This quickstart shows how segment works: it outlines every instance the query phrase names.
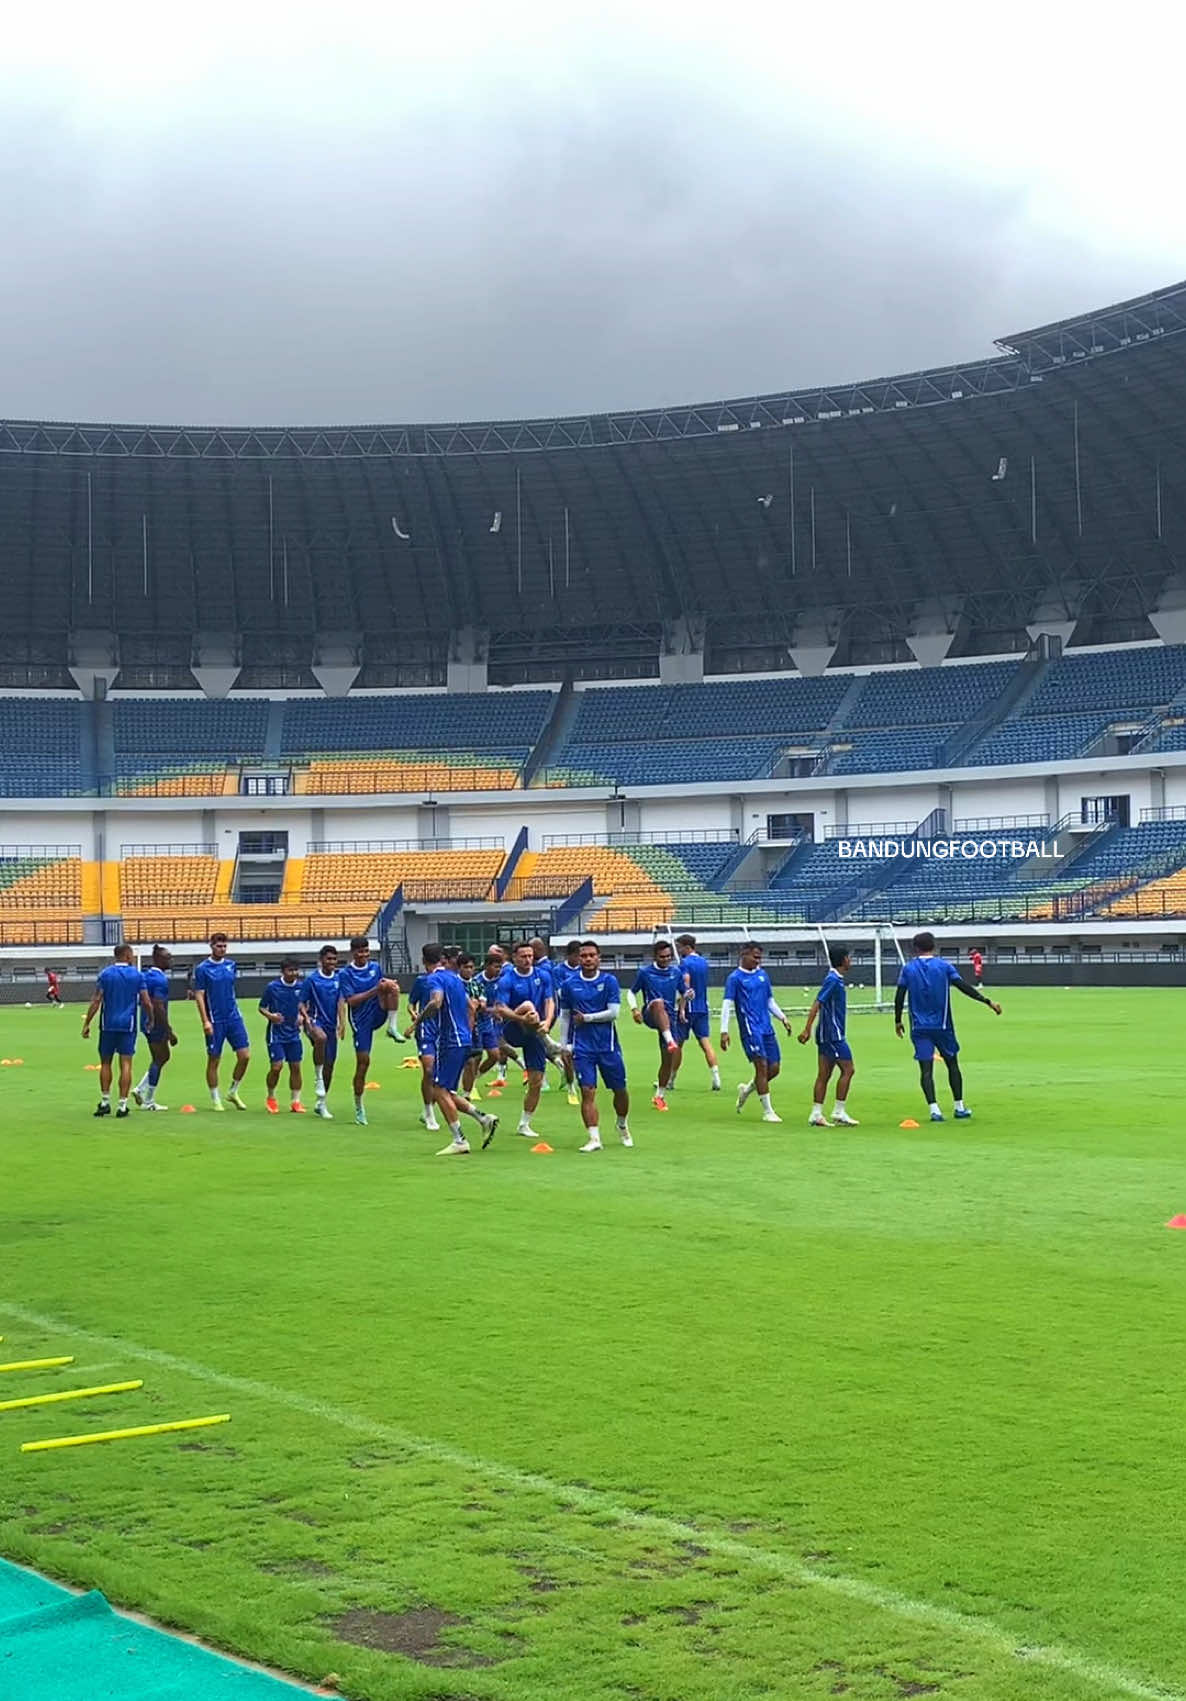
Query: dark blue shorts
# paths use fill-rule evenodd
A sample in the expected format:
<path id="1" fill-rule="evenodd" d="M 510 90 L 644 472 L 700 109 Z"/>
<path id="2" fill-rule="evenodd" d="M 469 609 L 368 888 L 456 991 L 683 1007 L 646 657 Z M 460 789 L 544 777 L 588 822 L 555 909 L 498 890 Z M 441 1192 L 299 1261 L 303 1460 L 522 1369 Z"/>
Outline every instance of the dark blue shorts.
<path id="1" fill-rule="evenodd" d="M 708 1040 L 710 1032 L 710 1017 L 708 1011 L 691 1013 L 686 1018 L 678 1020 L 676 1035 L 682 1045 L 690 1037 L 694 1036 L 699 1040 Z"/>
<path id="2" fill-rule="evenodd" d="M 303 1052 L 302 1042 L 299 1037 L 292 1039 L 278 1038 L 269 1033 L 266 1039 L 267 1057 L 272 1064 L 290 1063 L 294 1064 L 302 1062 Z"/>
<path id="3" fill-rule="evenodd" d="M 820 1056 L 834 1062 L 852 1062 L 852 1053 L 850 1045 L 846 1040 L 826 1042 L 817 1042 L 818 1049 Z"/>
<path id="4" fill-rule="evenodd" d="M 778 1041 L 772 1030 L 765 1033 L 755 1035 L 743 1030 L 740 1034 L 742 1046 L 748 1059 L 752 1061 L 763 1060 L 769 1064 L 780 1063 L 781 1053 Z"/>
<path id="5" fill-rule="evenodd" d="M 944 1028 L 922 1028 L 912 1027 L 911 1032 L 915 1059 L 921 1062 L 932 1062 L 936 1051 L 945 1058 L 952 1058 L 960 1051 L 953 1027 L 949 1024 Z"/>
<path id="6" fill-rule="evenodd" d="M 466 1046 L 443 1046 L 437 1050 L 433 1080 L 435 1085 L 451 1093 L 457 1092 L 460 1086 L 465 1067 L 470 1057 L 470 1048 Z"/>
<path id="7" fill-rule="evenodd" d="M 626 1069 L 621 1051 L 600 1053 L 575 1053 L 573 1061 L 577 1079 L 582 1088 L 596 1087 L 598 1074 L 606 1087 L 614 1092 L 626 1088 Z"/>
<path id="8" fill-rule="evenodd" d="M 101 1060 L 108 1060 L 115 1055 L 131 1057 L 135 1051 L 137 1036 L 135 1031 L 123 1031 L 119 1032 L 100 1030 L 98 1042 L 98 1052 Z"/>
<path id="9" fill-rule="evenodd" d="M 416 1040 L 418 1053 L 420 1057 L 430 1056 L 435 1058 L 438 1049 L 439 1033 L 439 1023 L 434 1021 L 423 1024 L 416 1032 Z"/>
<path id="10" fill-rule="evenodd" d="M 498 1051 L 501 1041 L 501 1025 L 495 1018 L 485 1018 L 478 1021 L 474 1030 L 475 1044 L 484 1051 Z"/>
<path id="11" fill-rule="evenodd" d="M 250 1048 L 247 1029 L 241 1014 L 237 1013 L 225 1021 L 213 1020 L 213 1033 L 206 1039 L 206 1052 L 212 1056 L 219 1056 L 224 1046 L 228 1045 L 236 1052 Z"/>
<path id="12" fill-rule="evenodd" d="M 524 1067 L 529 1071 L 543 1073 L 547 1065 L 547 1055 L 542 1041 L 535 1032 L 508 1022 L 504 1026 L 504 1033 L 507 1043 L 520 1050 Z"/>
<path id="13" fill-rule="evenodd" d="M 365 1002 L 349 1012 L 350 1025 L 356 1052 L 369 1053 L 372 1049 L 373 1036 L 384 1027 L 387 1013 L 380 1006 L 376 998 Z"/>

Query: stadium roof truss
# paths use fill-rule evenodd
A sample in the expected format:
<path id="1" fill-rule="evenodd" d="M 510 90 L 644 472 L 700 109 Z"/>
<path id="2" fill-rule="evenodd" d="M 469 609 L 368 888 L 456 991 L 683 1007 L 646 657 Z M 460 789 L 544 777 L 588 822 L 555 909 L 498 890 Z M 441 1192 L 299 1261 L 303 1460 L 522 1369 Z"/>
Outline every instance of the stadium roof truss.
<path id="1" fill-rule="evenodd" d="M 200 458 L 277 461 L 532 453 L 595 448 L 703 437 L 930 407 L 970 397 L 1005 394 L 1041 382 L 1044 375 L 1072 363 L 1096 360 L 1130 346 L 1186 330 L 1186 285 L 1186 281 L 1103 310 L 998 339 L 999 355 L 975 362 L 858 383 L 792 391 L 700 405 L 528 421 L 336 428 L 139 427 L 21 422 L 0 423 L 0 454 L 149 458 Z"/>

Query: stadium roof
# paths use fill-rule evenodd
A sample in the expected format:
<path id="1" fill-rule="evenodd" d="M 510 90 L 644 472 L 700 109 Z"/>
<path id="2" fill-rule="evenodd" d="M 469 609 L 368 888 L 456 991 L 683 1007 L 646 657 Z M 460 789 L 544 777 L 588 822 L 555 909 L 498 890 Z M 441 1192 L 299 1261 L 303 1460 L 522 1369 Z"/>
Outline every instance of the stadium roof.
<path id="1" fill-rule="evenodd" d="M 992 359 L 874 381 L 684 407 L 529 421 L 409 426 L 196 428 L 6 422 L 0 425 L 0 578 L 8 617 L 0 662 L 52 670 L 65 662 L 70 630 L 114 627 L 144 667 L 188 666 L 188 639 L 204 629 L 240 633 L 256 667 L 274 664 L 277 684 L 296 684 L 317 633 L 362 631 L 375 683 L 426 682 L 444 634 L 468 627 L 488 633 L 491 664 L 514 655 L 522 676 L 556 674 L 561 657 L 602 647 L 609 663 L 646 651 L 666 622 L 704 620 L 726 666 L 773 664 L 804 626 L 827 632 L 839 660 L 893 660 L 924 604 L 941 603 L 960 628 L 957 652 L 1017 647 L 1038 608 L 1051 606 L 1088 638 L 1153 636 L 1148 617 L 1179 568 L 1186 514 L 1186 282 L 1102 310 L 1002 338 Z"/>

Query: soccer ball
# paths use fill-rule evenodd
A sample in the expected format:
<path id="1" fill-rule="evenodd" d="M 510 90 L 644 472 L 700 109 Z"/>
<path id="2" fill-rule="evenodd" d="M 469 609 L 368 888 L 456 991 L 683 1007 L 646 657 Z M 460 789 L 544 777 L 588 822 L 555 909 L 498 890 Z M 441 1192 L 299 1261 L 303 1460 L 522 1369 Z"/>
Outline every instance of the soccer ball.
<path id="1" fill-rule="evenodd" d="M 26 1001 L 25 1008 L 31 1008 L 32 1006 L 31 1001 Z"/>

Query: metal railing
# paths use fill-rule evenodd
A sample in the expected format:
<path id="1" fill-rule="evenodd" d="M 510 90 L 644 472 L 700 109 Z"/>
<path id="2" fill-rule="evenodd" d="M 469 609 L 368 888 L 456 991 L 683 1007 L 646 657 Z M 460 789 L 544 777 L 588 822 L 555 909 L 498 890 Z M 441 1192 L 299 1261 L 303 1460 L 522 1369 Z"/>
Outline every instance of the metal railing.
<path id="1" fill-rule="evenodd" d="M 741 840 L 737 829 L 718 828 L 638 832 L 616 832 L 561 834 L 545 834 L 542 839 L 542 848 L 597 846 L 598 847 L 625 848 L 631 845 L 658 846 L 669 844 L 736 844 Z"/>
<path id="2" fill-rule="evenodd" d="M 1186 821 L 1186 804 L 1153 808 L 1144 808 L 1139 813 L 1139 820 L 1140 824 L 1168 821 Z"/>
<path id="3" fill-rule="evenodd" d="M 306 848 L 308 854 L 348 855 L 365 854 L 391 854 L 411 852 L 474 851 L 505 851 L 505 835 L 493 836 L 450 837 L 406 839 L 382 839 L 310 841 Z"/>
<path id="4" fill-rule="evenodd" d="M 971 818 L 954 820 L 952 828 L 953 837 L 968 833 L 992 832 L 1031 828 L 1046 829 L 1049 825 L 1049 812 Z"/>
<path id="5" fill-rule="evenodd" d="M 145 857 L 189 857 L 218 858 L 218 848 L 215 844 L 122 843 L 120 847 L 120 860 Z"/>
<path id="6" fill-rule="evenodd" d="M 82 845 L 38 845 L 0 845 L 0 861 L 13 861 L 22 862 L 33 861 L 82 860 Z"/>
<path id="7" fill-rule="evenodd" d="M 823 836 L 824 841 L 865 838 L 900 837 L 909 837 L 915 834 L 919 823 L 915 820 L 891 822 L 856 824 L 845 826 L 831 826 L 825 829 Z"/>
<path id="8" fill-rule="evenodd" d="M 134 944 L 204 941 L 216 930 L 226 932 L 231 938 L 232 955 L 235 942 L 265 942 L 281 939 L 347 939 L 361 927 L 365 928 L 379 911 L 380 901 L 372 894 L 353 908 L 297 905 L 269 907 L 265 913 L 253 914 L 254 906 L 242 906 L 242 912 L 229 917 L 226 910 L 190 913 L 162 918 L 156 914 L 146 920 L 130 913 L 123 917 L 122 936 Z"/>

